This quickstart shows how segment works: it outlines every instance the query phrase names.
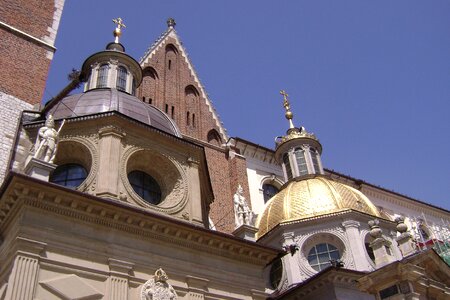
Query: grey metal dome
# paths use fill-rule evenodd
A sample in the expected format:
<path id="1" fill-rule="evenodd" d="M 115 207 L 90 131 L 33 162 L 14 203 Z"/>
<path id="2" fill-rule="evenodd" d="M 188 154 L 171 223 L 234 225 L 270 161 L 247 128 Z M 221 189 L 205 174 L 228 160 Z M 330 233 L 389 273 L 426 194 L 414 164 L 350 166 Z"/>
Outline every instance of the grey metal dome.
<path id="1" fill-rule="evenodd" d="M 143 102 L 134 96 L 128 94 L 117 90 L 108 88 L 106 89 L 95 89 L 79 94 L 70 95 L 62 99 L 60 103 L 54 105 L 49 112 L 56 119 L 66 118 L 113 111 L 119 112 L 131 118 L 152 126 L 165 132 L 181 137 L 181 134 L 174 121 L 163 112 L 157 108 L 149 104 Z"/>

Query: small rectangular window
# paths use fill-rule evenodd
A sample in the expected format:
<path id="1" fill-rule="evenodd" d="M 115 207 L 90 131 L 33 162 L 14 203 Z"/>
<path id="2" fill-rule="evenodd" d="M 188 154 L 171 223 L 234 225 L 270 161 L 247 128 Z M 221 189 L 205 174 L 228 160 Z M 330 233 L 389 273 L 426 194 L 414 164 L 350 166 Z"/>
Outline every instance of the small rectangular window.
<path id="1" fill-rule="evenodd" d="M 167 115 L 168 111 L 168 106 L 169 108 L 168 104 L 165 104 L 165 112 Z"/>
<path id="2" fill-rule="evenodd" d="M 192 126 L 195 127 L 196 127 L 195 114 L 192 114 Z"/>
<path id="3" fill-rule="evenodd" d="M 175 109 L 173 105 L 171 108 L 171 118 L 174 119 L 174 109 Z"/>

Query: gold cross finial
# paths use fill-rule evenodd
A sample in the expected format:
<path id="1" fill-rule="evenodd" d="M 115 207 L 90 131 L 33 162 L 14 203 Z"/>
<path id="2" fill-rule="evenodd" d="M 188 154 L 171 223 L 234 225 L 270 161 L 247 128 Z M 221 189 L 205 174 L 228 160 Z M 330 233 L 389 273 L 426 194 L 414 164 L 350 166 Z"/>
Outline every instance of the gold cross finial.
<path id="1" fill-rule="evenodd" d="M 114 31 L 113 32 L 115 39 L 115 43 L 119 43 L 119 38 L 121 35 L 121 27 L 126 28 L 125 24 L 124 24 L 122 19 L 119 17 L 116 19 L 111 20 L 117 25 Z"/>
<path id="2" fill-rule="evenodd" d="M 281 89 L 280 94 L 283 95 L 284 101 L 283 100 L 283 105 L 287 111 L 290 110 L 290 105 L 288 100 L 288 96 L 290 96 L 285 92 L 287 91 L 282 90 Z"/>
<path id="3" fill-rule="evenodd" d="M 126 28 L 125 24 L 124 24 L 122 19 L 120 17 L 116 19 L 111 20 L 116 24 L 117 24 L 117 29 L 120 30 L 122 26 L 123 27 Z"/>
<path id="4" fill-rule="evenodd" d="M 290 128 L 294 128 L 293 121 L 292 123 L 293 114 L 290 110 L 290 104 L 288 98 L 289 95 L 283 89 L 282 91 L 281 89 L 280 94 L 283 95 L 283 105 L 286 111 L 285 115 L 286 119 L 288 119 L 290 126 Z"/>

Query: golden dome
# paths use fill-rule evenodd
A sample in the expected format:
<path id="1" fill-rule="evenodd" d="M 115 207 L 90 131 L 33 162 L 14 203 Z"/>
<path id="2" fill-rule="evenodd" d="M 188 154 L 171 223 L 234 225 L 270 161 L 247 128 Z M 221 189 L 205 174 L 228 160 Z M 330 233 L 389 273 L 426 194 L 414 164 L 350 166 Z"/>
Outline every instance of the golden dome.
<path id="1" fill-rule="evenodd" d="M 359 191 L 349 186 L 326 178 L 322 176 L 317 176 L 312 178 L 302 179 L 298 181 L 292 181 L 277 194 L 269 200 L 263 213 L 258 217 L 257 224 L 258 229 L 257 238 L 261 237 L 279 224 L 288 221 L 303 219 L 351 209 L 379 217 L 381 217 L 377 209 L 365 195 Z"/>

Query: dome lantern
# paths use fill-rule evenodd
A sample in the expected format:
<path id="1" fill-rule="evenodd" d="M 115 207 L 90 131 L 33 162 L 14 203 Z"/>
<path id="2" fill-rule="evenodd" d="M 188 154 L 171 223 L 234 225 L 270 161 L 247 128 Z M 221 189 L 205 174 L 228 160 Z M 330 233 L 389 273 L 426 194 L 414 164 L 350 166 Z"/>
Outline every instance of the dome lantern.
<path id="1" fill-rule="evenodd" d="M 304 127 L 296 128 L 293 123 L 293 114 L 290 108 L 290 103 L 288 99 L 288 94 L 283 90 L 279 92 L 283 97 L 283 105 L 286 111 L 285 116 L 289 123 L 289 128 L 284 136 L 276 138 L 276 149 L 275 156 L 277 160 L 282 166 L 286 181 L 290 180 L 297 177 L 314 174 L 324 174 L 321 159 L 322 147 L 319 141 L 314 134 L 307 132 Z"/>
<path id="2" fill-rule="evenodd" d="M 117 18 L 112 21 L 117 25 L 113 33 L 115 40 L 107 45 L 105 50 L 94 54 L 85 60 L 82 67 L 82 74 L 87 74 L 87 81 L 85 85 L 85 92 L 93 89 L 102 88 L 111 88 L 134 95 L 137 87 L 139 86 L 142 80 L 142 70 L 138 62 L 130 56 L 125 53 L 125 47 L 118 41 L 122 34 L 122 29 L 126 27 L 121 18 Z"/>

